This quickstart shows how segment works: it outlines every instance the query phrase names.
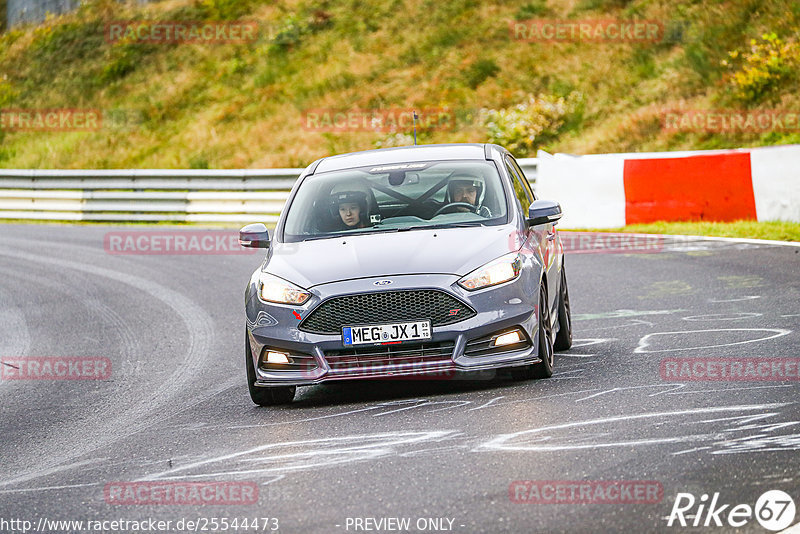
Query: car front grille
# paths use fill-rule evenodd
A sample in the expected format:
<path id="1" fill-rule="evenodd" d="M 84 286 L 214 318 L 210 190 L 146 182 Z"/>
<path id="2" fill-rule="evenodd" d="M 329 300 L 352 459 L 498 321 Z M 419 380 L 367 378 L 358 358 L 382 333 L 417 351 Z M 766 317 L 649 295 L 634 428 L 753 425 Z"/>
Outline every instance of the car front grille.
<path id="1" fill-rule="evenodd" d="M 451 363 L 455 343 L 451 341 L 411 344 L 395 344 L 326 351 L 325 358 L 331 369 L 331 374 L 350 375 L 359 375 L 380 374 L 388 372 L 400 372 L 413 374 L 432 367 L 439 368 Z"/>
<path id="2" fill-rule="evenodd" d="M 320 334 L 341 334 L 343 326 L 349 326 L 403 322 L 430 319 L 432 327 L 452 324 L 475 316 L 476 312 L 470 306 L 445 292 L 438 290 L 400 290 L 377 292 L 335 297 L 325 301 L 312 311 L 298 326 L 301 331 Z"/>

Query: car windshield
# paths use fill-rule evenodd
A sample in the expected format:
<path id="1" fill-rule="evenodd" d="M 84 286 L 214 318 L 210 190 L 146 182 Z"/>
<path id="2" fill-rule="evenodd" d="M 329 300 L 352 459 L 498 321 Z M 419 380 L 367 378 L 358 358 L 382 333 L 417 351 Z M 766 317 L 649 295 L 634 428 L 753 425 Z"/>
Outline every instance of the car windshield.
<path id="1" fill-rule="evenodd" d="M 507 221 L 506 198 L 496 167 L 490 162 L 472 160 L 468 161 L 435 161 L 380 165 L 324 173 L 308 177 L 301 185 L 288 211 L 284 231 L 284 241 L 291 242 L 359 233 L 408 230 L 421 228 L 490 225 L 503 224 Z"/>

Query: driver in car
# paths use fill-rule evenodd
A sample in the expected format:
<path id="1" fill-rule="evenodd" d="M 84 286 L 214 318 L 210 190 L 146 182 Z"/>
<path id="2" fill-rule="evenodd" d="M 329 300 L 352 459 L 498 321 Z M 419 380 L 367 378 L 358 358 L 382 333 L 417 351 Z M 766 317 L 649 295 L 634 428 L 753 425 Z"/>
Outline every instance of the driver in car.
<path id="1" fill-rule="evenodd" d="M 452 177 L 448 183 L 448 190 L 450 202 L 457 203 L 466 203 L 475 206 L 474 210 L 464 206 L 459 206 L 453 209 L 459 212 L 473 212 L 484 217 L 492 217 L 491 212 L 486 206 L 480 205 L 483 199 L 484 187 L 483 179 L 477 176 L 465 174 L 459 174 Z"/>

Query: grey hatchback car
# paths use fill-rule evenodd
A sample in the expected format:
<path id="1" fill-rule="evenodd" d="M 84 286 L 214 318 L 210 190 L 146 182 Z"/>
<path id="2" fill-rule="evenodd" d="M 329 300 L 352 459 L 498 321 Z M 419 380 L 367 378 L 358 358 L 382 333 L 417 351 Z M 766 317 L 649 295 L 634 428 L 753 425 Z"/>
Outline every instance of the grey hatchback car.
<path id="1" fill-rule="evenodd" d="M 258 406 L 292 402 L 297 387 L 335 380 L 383 378 L 449 378 L 466 372 L 508 369 L 513 379 L 548 378 L 553 374 L 554 350 L 568 350 L 572 342 L 569 298 L 561 239 L 555 226 L 562 213 L 559 203 L 537 199 L 520 167 L 508 150 L 493 144 L 453 144 L 412 146 L 359 152 L 318 159 L 301 173 L 292 190 L 272 236 L 261 222 L 240 229 L 240 245 L 268 249 L 263 264 L 253 273 L 245 293 L 246 326 L 245 359 L 250 396 Z"/>

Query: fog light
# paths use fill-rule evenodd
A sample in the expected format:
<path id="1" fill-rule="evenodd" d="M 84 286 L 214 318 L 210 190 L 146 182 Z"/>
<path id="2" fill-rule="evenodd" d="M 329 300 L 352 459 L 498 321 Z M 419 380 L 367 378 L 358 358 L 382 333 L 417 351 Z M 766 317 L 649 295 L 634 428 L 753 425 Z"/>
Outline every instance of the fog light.
<path id="1" fill-rule="evenodd" d="M 290 362 L 287 355 L 283 353 L 271 351 L 267 353 L 267 357 L 266 359 L 267 363 L 278 364 L 286 364 Z"/>
<path id="2" fill-rule="evenodd" d="M 499 336 L 494 340 L 493 346 L 501 346 L 519 343 L 522 339 L 520 332 L 516 330 Z"/>

